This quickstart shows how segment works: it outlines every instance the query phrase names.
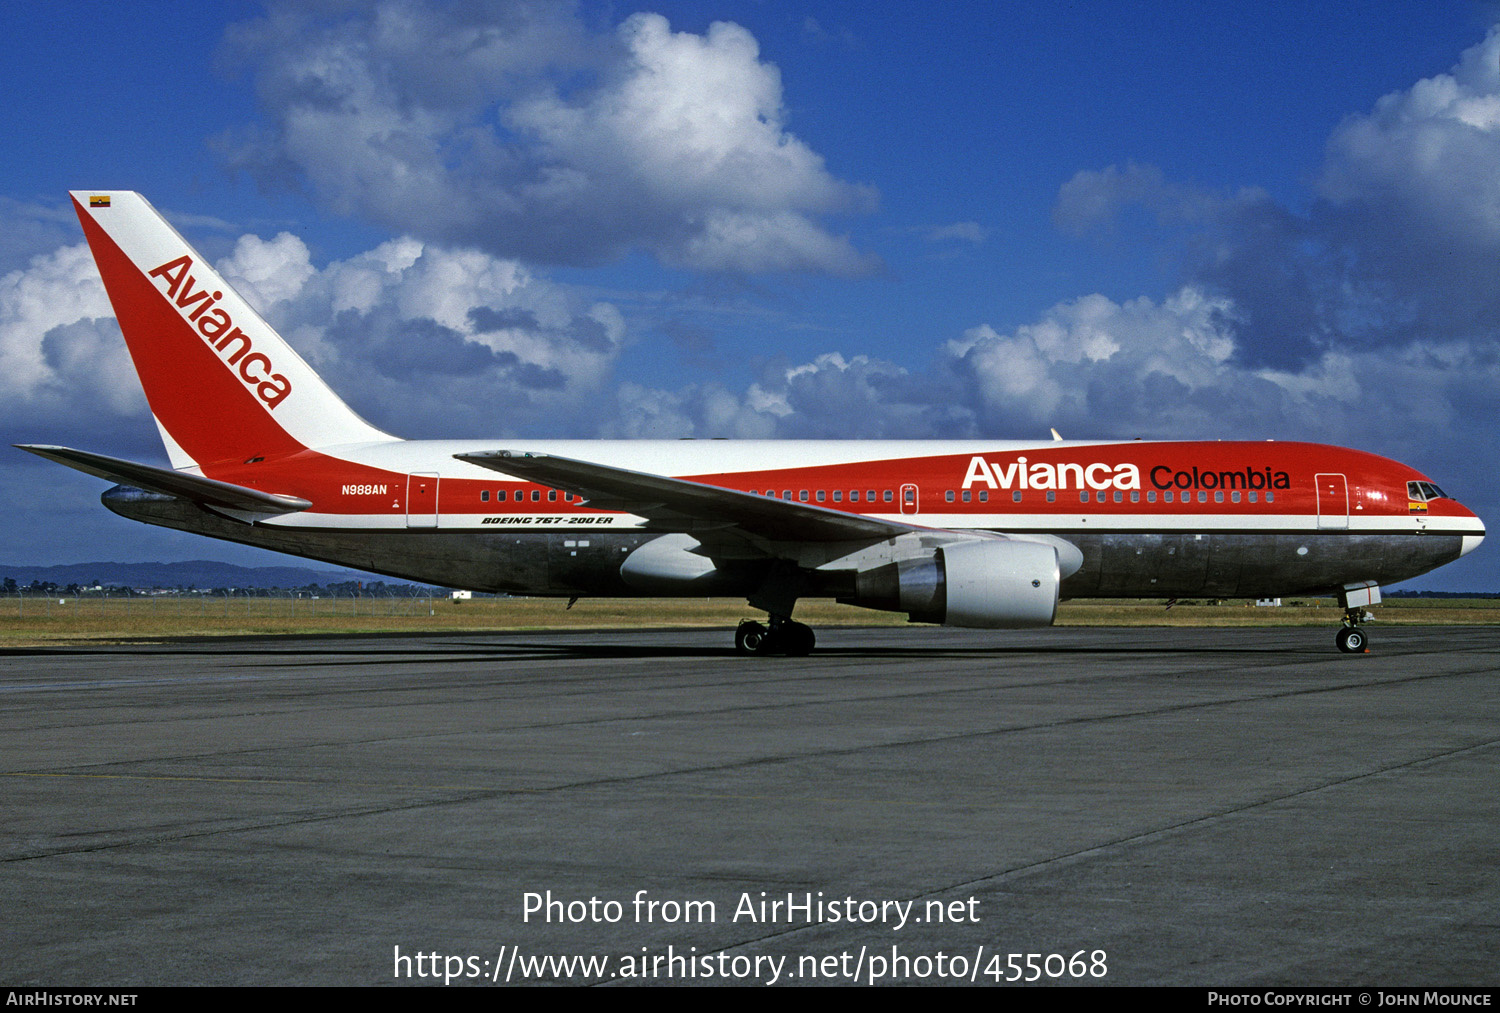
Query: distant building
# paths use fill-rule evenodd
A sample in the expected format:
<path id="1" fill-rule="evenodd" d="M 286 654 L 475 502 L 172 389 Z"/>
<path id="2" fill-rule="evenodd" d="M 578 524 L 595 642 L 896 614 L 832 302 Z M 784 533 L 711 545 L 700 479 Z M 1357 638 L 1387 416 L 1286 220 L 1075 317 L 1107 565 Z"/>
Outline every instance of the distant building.
<path id="1" fill-rule="evenodd" d="M 1255 600 L 1255 605 L 1259 607 L 1279 607 L 1283 604 L 1281 598 L 1263 598 Z"/>

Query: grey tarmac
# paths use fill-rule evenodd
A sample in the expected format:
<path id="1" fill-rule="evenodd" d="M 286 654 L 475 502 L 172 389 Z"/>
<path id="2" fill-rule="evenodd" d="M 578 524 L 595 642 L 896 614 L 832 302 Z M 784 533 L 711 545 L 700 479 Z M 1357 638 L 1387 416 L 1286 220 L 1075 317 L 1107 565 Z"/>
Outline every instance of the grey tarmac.
<path id="1" fill-rule="evenodd" d="M 1106 953 L 1107 973 L 1082 984 L 1496 986 L 1500 981 L 1500 628 L 1380 628 L 1367 655 L 1339 655 L 1330 629 L 1059 629 L 1006 633 L 935 629 L 824 629 L 810 658 L 735 656 L 728 631 L 642 631 L 203 640 L 0 652 L 0 984 L 54 986 L 442 983 L 446 963 L 396 960 L 398 953 L 469 957 L 486 977 L 517 956 L 596 954 L 613 960 L 605 974 L 541 974 L 542 979 L 619 984 L 622 962 L 670 954 L 756 968 L 858 954 L 929 958 L 885 979 L 937 982 L 936 954 L 1003 970 L 1009 954 Z"/>

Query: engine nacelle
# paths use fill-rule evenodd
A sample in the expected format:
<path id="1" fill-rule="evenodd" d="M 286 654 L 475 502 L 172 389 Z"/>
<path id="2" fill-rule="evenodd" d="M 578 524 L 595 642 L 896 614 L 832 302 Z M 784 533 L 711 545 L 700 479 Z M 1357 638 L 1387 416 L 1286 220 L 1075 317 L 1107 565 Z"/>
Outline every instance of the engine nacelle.
<path id="1" fill-rule="evenodd" d="M 989 539 L 952 543 L 917 556 L 861 571 L 856 576 L 856 595 L 838 600 L 858 606 L 908 613 L 912 621 L 976 628 L 1012 628 L 1050 626 L 1055 619 L 1061 579 L 1057 550 L 1050 545 L 1026 541 Z"/>

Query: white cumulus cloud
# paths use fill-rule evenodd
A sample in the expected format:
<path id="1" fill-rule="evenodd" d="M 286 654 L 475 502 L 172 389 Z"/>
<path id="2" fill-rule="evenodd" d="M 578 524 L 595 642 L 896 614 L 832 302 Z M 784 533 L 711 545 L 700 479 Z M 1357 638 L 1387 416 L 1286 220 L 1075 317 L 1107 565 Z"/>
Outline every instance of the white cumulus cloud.
<path id="1" fill-rule="evenodd" d="M 15 270 L 0 278 L 0 395 L 6 402 L 6 414 L 14 421 L 37 414 L 94 413 L 100 410 L 126 414 L 140 410 L 144 402 L 100 278 L 86 244 L 79 244 L 34 257 L 27 268 Z"/>
<path id="2" fill-rule="evenodd" d="M 812 272 L 852 275 L 875 271 L 879 262 L 826 228 L 824 217 L 872 209 L 874 190 L 835 178 L 817 153 L 788 129 L 778 68 L 762 60 L 755 38 L 741 26 L 715 22 L 704 35 L 676 31 L 658 14 L 633 14 L 610 36 L 590 36 L 567 7 L 510 2 L 469 9 L 402 0 L 384 1 L 325 17 L 288 4 L 230 34 L 230 48 L 254 76 L 266 121 L 221 139 L 230 160 L 268 186 L 309 187 L 329 207 L 417 236 L 539 262 L 598 263 L 640 248 L 673 265 L 717 273 Z"/>
<path id="3" fill-rule="evenodd" d="M 1382 97 L 1370 113 L 1348 117 L 1332 134 L 1319 191 L 1337 207 L 1360 206 L 1399 216 L 1398 226 L 1417 223 L 1419 236 L 1491 249 L 1500 248 L 1500 68 L 1500 28 L 1492 28 L 1483 42 L 1467 50 L 1452 72 L 1425 79 L 1408 89 Z"/>

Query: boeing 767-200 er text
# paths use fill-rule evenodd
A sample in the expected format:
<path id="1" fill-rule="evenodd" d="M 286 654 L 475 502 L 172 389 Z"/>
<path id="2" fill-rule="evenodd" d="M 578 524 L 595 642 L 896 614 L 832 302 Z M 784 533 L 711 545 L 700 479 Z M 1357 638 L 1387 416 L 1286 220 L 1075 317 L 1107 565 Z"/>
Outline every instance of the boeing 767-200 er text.
<path id="1" fill-rule="evenodd" d="M 104 505 L 128 518 L 390 575 L 460 588 L 543 596 L 742 596 L 770 618 L 740 624 L 734 641 L 741 652 L 807 654 L 814 632 L 791 618 L 799 597 L 831 597 L 852 605 L 907 613 L 915 621 L 984 628 L 1049 626 L 1061 597 L 1252 597 L 1335 593 L 1345 610 L 1337 645 L 1347 652 L 1364 650 L 1366 606 L 1379 602 L 1381 585 L 1422 574 L 1472 551 L 1485 535 L 1481 520 L 1410 467 L 1371 454 L 1328 446 L 1273 442 L 541 441 L 403 441 L 361 419 L 139 194 L 81 190 L 73 200 L 165 444 L 170 470 L 51 445 L 20 448 L 118 484 L 103 494 Z"/>

